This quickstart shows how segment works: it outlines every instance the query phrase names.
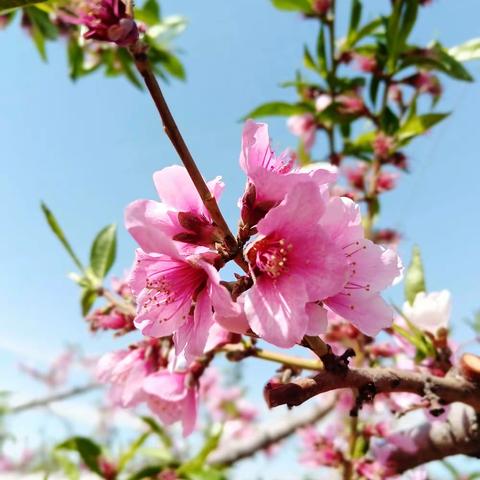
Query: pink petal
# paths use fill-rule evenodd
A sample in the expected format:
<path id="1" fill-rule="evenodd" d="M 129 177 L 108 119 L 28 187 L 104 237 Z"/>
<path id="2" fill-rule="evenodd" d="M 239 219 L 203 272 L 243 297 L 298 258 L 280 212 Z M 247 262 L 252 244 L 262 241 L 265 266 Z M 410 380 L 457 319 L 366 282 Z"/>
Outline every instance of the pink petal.
<path id="1" fill-rule="evenodd" d="M 128 231 L 146 253 L 162 253 L 174 257 L 178 257 L 178 251 L 173 242 L 168 236 L 179 232 L 175 229 L 174 219 L 172 220 L 165 205 L 160 203 L 148 200 L 137 200 L 128 205 L 125 211 L 125 225 Z"/>
<path id="2" fill-rule="evenodd" d="M 187 388 L 185 384 L 185 373 L 173 373 L 166 371 L 160 371 L 150 375 L 143 380 L 143 387 L 146 393 L 157 396 L 163 400 L 173 402 L 177 402 L 183 400 L 187 394 Z"/>
<path id="3" fill-rule="evenodd" d="M 369 336 L 376 336 L 382 329 L 388 328 L 392 325 L 394 316 L 392 308 L 385 302 L 378 293 L 369 297 L 351 299 L 351 298 L 344 294 L 340 294 L 325 300 L 324 303 L 333 311 L 351 322 L 363 333 Z"/>
<path id="4" fill-rule="evenodd" d="M 313 302 L 306 303 L 306 310 L 308 317 L 308 322 L 307 329 L 305 333 L 308 335 L 316 336 L 326 332 L 327 326 L 327 310 L 318 304 Z"/>
<path id="5" fill-rule="evenodd" d="M 268 130 L 268 125 L 263 123 L 257 123 L 251 119 L 246 121 L 242 134 L 242 142 L 240 158 L 240 165 L 244 172 L 248 175 L 259 167 L 262 167 L 265 157 L 271 154 L 270 141 Z"/>
<path id="6" fill-rule="evenodd" d="M 194 431 L 196 423 L 197 413 L 197 395 L 195 390 L 189 387 L 187 395 L 184 401 L 183 410 L 182 420 L 183 432 L 183 436 L 186 437 Z"/>
<path id="7" fill-rule="evenodd" d="M 309 319 L 305 309 L 308 298 L 305 283 L 302 277 L 289 276 L 284 282 L 280 281 L 273 282 L 263 276 L 257 280 L 256 284 L 244 293 L 245 311 L 248 321 L 253 331 L 268 342 L 283 348 L 291 347 L 300 341 L 306 332 Z"/>

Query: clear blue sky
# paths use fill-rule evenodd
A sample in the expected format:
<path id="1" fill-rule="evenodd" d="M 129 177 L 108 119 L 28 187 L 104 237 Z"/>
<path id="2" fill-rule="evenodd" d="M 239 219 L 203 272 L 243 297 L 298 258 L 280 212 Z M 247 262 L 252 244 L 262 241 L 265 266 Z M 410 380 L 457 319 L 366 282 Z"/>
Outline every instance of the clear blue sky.
<path id="1" fill-rule="evenodd" d="M 0 215 L 2 219 L 0 291 L 0 389 L 30 388 L 15 371 L 19 349 L 38 361 L 59 351 L 65 343 L 81 343 L 88 352 L 102 352 L 112 343 L 106 334 L 92 339 L 79 315 L 77 287 L 65 277 L 73 266 L 46 226 L 38 207 L 41 198 L 53 209 L 79 254 L 86 258 L 91 238 L 103 226 L 114 221 L 121 225 L 124 205 L 137 198 L 156 198 L 150 176 L 155 170 L 178 161 L 162 130 L 149 97 L 134 88 L 123 79 L 106 79 L 98 74 L 73 84 L 68 80 L 64 45 L 50 45 L 48 64 L 42 63 L 27 36 L 17 27 L 0 32 L 2 71 L 0 78 L 0 144 L 2 161 L 0 180 Z M 195 158 L 207 179 L 222 174 L 228 187 L 221 203 L 232 226 L 237 222 L 236 201 L 245 183 L 237 164 L 241 131 L 240 116 L 259 103 L 274 99 L 293 99 L 293 92 L 276 87 L 280 81 L 291 79 L 301 60 L 302 43 L 314 39 L 315 27 L 294 14 L 277 12 L 267 0 L 224 1 L 164 0 L 164 14 L 182 13 L 190 22 L 187 30 L 178 41 L 189 78 L 186 83 L 173 82 L 165 92 Z M 396 226 L 406 234 L 401 251 L 406 261 L 412 244 L 417 242 L 423 250 L 429 290 L 450 288 L 454 299 L 454 322 L 460 331 L 460 320 L 480 306 L 479 214 L 477 197 L 480 173 L 479 138 L 480 85 L 444 81 L 446 95 L 438 110 L 455 110 L 452 117 L 409 150 L 413 174 L 402 178 L 398 190 L 386 196 L 382 215 L 384 226 Z M 432 6 L 422 10 L 422 19 L 413 36 L 420 42 L 438 38 L 448 47 L 480 35 L 478 0 L 435 0 Z M 114 272 L 118 274 L 131 263 L 134 244 L 120 227 L 118 260 Z M 295 146 L 295 139 L 287 132 L 283 119 L 270 122 L 275 146 Z M 386 6 L 387 0 L 366 0 L 370 15 Z M 473 73 L 478 76 L 480 64 L 469 64 Z M 261 367 L 267 377 L 271 367 Z M 399 301 L 399 292 L 391 293 Z"/>

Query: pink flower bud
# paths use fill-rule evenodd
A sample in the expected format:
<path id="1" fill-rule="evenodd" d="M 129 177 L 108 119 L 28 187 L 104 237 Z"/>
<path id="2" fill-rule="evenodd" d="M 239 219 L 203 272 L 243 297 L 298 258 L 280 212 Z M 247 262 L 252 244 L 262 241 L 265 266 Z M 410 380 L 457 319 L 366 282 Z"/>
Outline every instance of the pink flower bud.
<path id="1" fill-rule="evenodd" d="M 376 136 L 373 142 L 373 150 L 376 156 L 382 159 L 386 159 L 389 155 L 390 151 L 394 148 L 394 139 L 382 132 L 379 132 Z"/>
<path id="2" fill-rule="evenodd" d="M 331 7 L 332 3 L 332 0 L 314 0 L 313 5 L 313 10 L 321 16 L 322 16 L 326 15 Z"/>

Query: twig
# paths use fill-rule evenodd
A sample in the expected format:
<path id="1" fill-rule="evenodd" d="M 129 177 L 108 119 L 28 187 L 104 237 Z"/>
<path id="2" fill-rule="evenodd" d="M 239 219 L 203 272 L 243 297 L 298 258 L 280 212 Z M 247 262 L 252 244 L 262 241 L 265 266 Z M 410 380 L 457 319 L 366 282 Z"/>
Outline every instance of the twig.
<path id="1" fill-rule="evenodd" d="M 19 413 L 36 408 L 43 407 L 55 402 L 65 400 L 75 396 L 90 392 L 101 387 L 102 386 L 96 383 L 91 383 L 86 385 L 72 388 L 68 390 L 50 395 L 42 398 L 29 401 L 22 404 L 17 405 L 7 410 L 6 414 L 15 414 Z"/>
<path id="2" fill-rule="evenodd" d="M 314 424 L 322 419 L 334 408 L 335 403 L 333 400 L 326 404 L 317 405 L 309 410 L 296 415 L 287 412 L 284 418 L 278 421 L 273 421 L 261 426 L 257 432 L 250 436 L 244 441 L 234 440 L 223 445 L 209 456 L 207 461 L 209 465 L 222 465 L 229 466 L 243 459 L 253 456 L 258 452 L 288 437 L 293 434 L 299 429 Z"/>
<path id="3" fill-rule="evenodd" d="M 226 353 L 228 358 L 234 361 L 249 357 L 253 357 L 277 363 L 294 368 L 315 371 L 320 371 L 323 369 L 323 365 L 320 361 L 291 356 L 278 353 L 257 348 L 256 347 L 248 348 L 238 344 L 224 345 L 220 350 Z"/>
<path id="4" fill-rule="evenodd" d="M 480 384 L 473 383 L 460 376 L 439 377 L 424 373 L 413 372 L 392 368 L 358 368 L 349 370 L 344 374 L 336 374 L 325 370 L 312 377 L 296 379 L 289 383 L 273 386 L 265 392 L 266 401 L 270 408 L 285 404 L 291 406 L 299 405 L 311 398 L 321 393 L 344 388 L 355 388 L 371 397 L 378 393 L 408 392 L 423 396 L 427 393 L 425 389 L 426 386 L 445 403 L 460 402 L 470 405 L 480 412 Z"/>
<path id="5" fill-rule="evenodd" d="M 221 230 L 223 234 L 225 246 L 228 253 L 244 271 L 248 272 L 248 266 L 242 256 L 238 251 L 237 241 L 230 230 L 219 208 L 215 198 L 211 193 L 196 164 L 180 132 L 153 72 L 143 45 L 136 45 L 130 49 L 137 69 L 143 78 L 149 92 L 157 108 L 163 124 L 164 130 L 182 161 L 202 201 L 210 215 L 213 221 Z"/>

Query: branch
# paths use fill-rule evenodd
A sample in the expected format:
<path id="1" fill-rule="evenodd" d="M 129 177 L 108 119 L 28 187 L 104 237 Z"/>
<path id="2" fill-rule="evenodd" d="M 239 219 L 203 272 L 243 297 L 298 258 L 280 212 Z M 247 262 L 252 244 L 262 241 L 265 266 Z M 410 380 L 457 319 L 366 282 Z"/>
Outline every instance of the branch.
<path id="1" fill-rule="evenodd" d="M 55 402 L 60 401 L 98 389 L 101 385 L 95 383 L 91 383 L 86 385 L 72 388 L 68 390 L 50 395 L 43 398 L 33 400 L 14 406 L 6 411 L 7 414 L 14 414 L 21 413 L 28 410 L 36 408 L 43 407 Z"/>
<path id="2" fill-rule="evenodd" d="M 460 376 L 452 375 L 444 377 L 439 377 L 424 373 L 413 372 L 392 368 L 358 368 L 349 370 L 343 374 L 338 374 L 327 371 L 322 371 L 313 377 L 301 378 L 296 379 L 289 383 L 277 385 L 268 385 L 264 392 L 267 403 L 270 408 L 285 404 L 289 406 L 300 405 L 312 397 L 324 392 L 345 388 L 357 388 L 361 394 L 366 393 L 370 396 L 380 393 L 408 392 L 423 396 L 427 394 L 433 394 L 447 404 L 458 401 L 471 406 L 476 410 L 480 412 L 480 384 L 471 382 Z"/>
<path id="3" fill-rule="evenodd" d="M 318 404 L 313 408 L 300 414 L 293 415 L 289 411 L 281 420 L 273 422 L 273 421 L 261 426 L 257 432 L 244 441 L 232 440 L 223 445 L 209 456 L 207 463 L 211 465 L 222 466 L 229 466 L 243 459 L 250 457 L 260 451 L 286 438 L 295 433 L 299 429 L 314 424 L 322 419 L 334 408 L 335 402 L 333 400 L 326 404 Z"/>
<path id="4" fill-rule="evenodd" d="M 480 440 L 479 417 L 474 410 L 456 403 L 451 409 L 446 421 L 440 422 L 425 423 L 402 433 L 402 436 L 408 437 L 412 442 L 412 447 L 408 452 L 400 448 L 394 449 L 388 456 L 387 462 L 396 472 L 401 473 L 434 460 L 439 460 L 452 455 L 462 454 L 476 457 L 480 457 Z"/>
<path id="5" fill-rule="evenodd" d="M 130 49 L 137 69 L 142 76 L 149 92 L 157 108 L 163 124 L 164 130 L 182 161 L 192 181 L 213 221 L 222 231 L 226 248 L 228 253 L 233 256 L 236 262 L 244 271 L 248 273 L 248 267 L 242 256 L 238 251 L 237 241 L 230 230 L 219 208 L 215 198 L 211 193 L 196 164 L 182 136 L 164 97 L 160 87 L 153 72 L 143 45 L 135 45 Z"/>

